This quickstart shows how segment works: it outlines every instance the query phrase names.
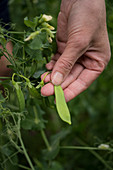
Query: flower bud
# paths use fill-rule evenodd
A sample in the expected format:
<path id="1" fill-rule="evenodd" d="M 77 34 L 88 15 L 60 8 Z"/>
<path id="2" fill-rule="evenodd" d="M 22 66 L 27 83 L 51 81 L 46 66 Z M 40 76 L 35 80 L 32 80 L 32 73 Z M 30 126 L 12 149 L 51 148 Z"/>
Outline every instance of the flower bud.
<path id="1" fill-rule="evenodd" d="M 39 23 L 48 22 L 48 21 L 52 20 L 52 16 L 43 14 L 40 20 L 39 19 Z"/>
<path id="2" fill-rule="evenodd" d="M 48 21 L 52 20 L 52 16 L 43 14 L 42 18 L 47 22 Z"/>
<path id="3" fill-rule="evenodd" d="M 37 34 L 38 35 L 40 32 L 41 31 L 36 31 L 32 33 L 23 41 L 28 41 L 35 38 Z"/>
<path id="4" fill-rule="evenodd" d="M 100 144 L 98 147 L 98 148 L 103 149 L 108 149 L 109 147 L 109 145 L 105 144 Z"/>

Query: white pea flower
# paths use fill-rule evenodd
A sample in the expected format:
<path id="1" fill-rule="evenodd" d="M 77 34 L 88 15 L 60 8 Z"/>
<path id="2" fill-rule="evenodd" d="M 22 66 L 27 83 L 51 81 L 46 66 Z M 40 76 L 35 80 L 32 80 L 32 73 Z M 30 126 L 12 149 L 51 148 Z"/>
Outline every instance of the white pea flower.
<path id="1" fill-rule="evenodd" d="M 37 34 L 38 35 L 40 32 L 41 31 L 36 31 L 32 33 L 23 41 L 28 41 L 35 38 Z"/>
<path id="2" fill-rule="evenodd" d="M 43 13 L 42 20 L 43 18 L 45 22 L 46 20 L 46 22 L 52 20 L 52 16 L 44 14 Z"/>
<path id="3" fill-rule="evenodd" d="M 100 144 L 98 147 L 98 148 L 103 149 L 108 149 L 110 146 L 106 144 Z"/>
<path id="4" fill-rule="evenodd" d="M 48 37 L 48 38 L 49 43 L 53 43 L 51 42 L 53 41 L 51 37 Z"/>
<path id="5" fill-rule="evenodd" d="M 49 24 L 45 22 L 43 24 L 42 22 L 42 26 L 46 28 L 49 28 L 50 30 L 54 30 L 55 28 Z"/>

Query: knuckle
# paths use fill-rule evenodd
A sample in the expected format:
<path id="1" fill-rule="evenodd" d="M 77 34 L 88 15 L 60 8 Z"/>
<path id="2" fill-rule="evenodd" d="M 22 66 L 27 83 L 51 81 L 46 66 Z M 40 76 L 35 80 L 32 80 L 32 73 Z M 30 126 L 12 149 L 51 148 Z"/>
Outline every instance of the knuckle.
<path id="1" fill-rule="evenodd" d="M 77 43 L 79 47 L 87 47 L 89 45 L 89 41 L 88 38 L 87 38 L 84 36 L 77 38 L 76 42 L 77 40 L 76 44 Z"/>
<path id="2" fill-rule="evenodd" d="M 104 57 L 104 61 L 99 61 L 99 65 L 102 72 L 106 67 L 110 60 L 111 56 L 111 51 L 109 50 L 105 55 L 104 53 L 103 59 Z"/>
<path id="3" fill-rule="evenodd" d="M 103 61 L 99 61 L 98 63 L 99 69 L 96 70 L 100 72 L 100 73 L 103 72 L 104 68 L 105 70 L 105 63 Z"/>
<path id="4" fill-rule="evenodd" d="M 111 55 L 111 51 L 109 50 L 106 56 L 106 62 L 108 65 L 109 60 L 110 62 Z"/>
<path id="5" fill-rule="evenodd" d="M 79 36 L 74 38 L 70 37 L 69 44 L 70 46 L 74 48 L 79 50 L 80 52 L 80 48 L 82 50 L 86 49 L 89 45 L 90 41 L 88 37 L 83 36 Z M 73 35 L 73 37 L 74 37 L 74 36 Z"/>
<path id="6" fill-rule="evenodd" d="M 78 85 L 79 83 L 81 87 L 82 85 L 82 89 L 85 90 L 89 87 L 89 85 L 87 81 L 84 81 L 80 78 L 77 79 Z"/>
<path id="7" fill-rule="evenodd" d="M 59 66 L 65 70 L 66 71 L 67 70 L 71 70 L 73 66 L 73 61 L 64 59 L 60 60 Z"/>

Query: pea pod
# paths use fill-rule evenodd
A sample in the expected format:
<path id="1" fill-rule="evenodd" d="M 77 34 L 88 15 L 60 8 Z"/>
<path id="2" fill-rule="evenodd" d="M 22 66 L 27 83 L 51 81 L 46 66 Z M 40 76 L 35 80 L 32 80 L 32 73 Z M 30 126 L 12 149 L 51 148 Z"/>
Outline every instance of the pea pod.
<path id="1" fill-rule="evenodd" d="M 29 90 L 31 96 L 35 98 L 40 98 L 41 97 L 39 93 L 36 88 L 32 85 L 28 77 L 27 79 L 26 77 L 22 75 L 18 75 L 21 77 L 26 80 L 26 85 L 28 86 Z"/>
<path id="2" fill-rule="evenodd" d="M 16 90 L 17 98 L 18 98 L 19 106 L 21 112 L 24 111 L 25 107 L 25 101 L 23 93 L 20 86 L 19 87 L 18 83 L 15 82 L 14 86 Z"/>
<path id="3" fill-rule="evenodd" d="M 56 107 L 59 115 L 62 120 L 70 124 L 71 124 L 71 119 L 69 110 L 65 100 L 64 94 L 62 89 L 60 85 L 58 86 L 54 86 L 56 101 Z"/>
<path id="4" fill-rule="evenodd" d="M 15 87 L 18 100 L 19 104 L 19 108 L 21 112 L 24 111 L 25 107 L 25 101 L 23 93 L 20 86 L 19 86 L 18 82 L 15 82 L 14 80 L 15 72 L 12 77 L 12 82 L 14 87 Z"/>
<path id="5" fill-rule="evenodd" d="M 41 97 L 41 96 L 37 90 L 33 85 L 31 88 L 29 86 L 29 90 L 30 94 L 33 98 L 37 98 L 40 99 Z"/>
<path id="6" fill-rule="evenodd" d="M 36 87 L 36 89 L 42 88 L 44 85 L 44 80 L 46 77 L 50 72 L 47 72 L 42 80 Z"/>

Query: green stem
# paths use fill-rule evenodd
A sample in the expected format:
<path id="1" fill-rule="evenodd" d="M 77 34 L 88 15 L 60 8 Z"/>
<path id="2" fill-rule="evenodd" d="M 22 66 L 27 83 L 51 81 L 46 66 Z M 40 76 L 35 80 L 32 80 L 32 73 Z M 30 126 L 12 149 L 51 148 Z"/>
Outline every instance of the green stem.
<path id="1" fill-rule="evenodd" d="M 8 57 L 12 62 L 13 63 L 12 57 L 11 54 L 9 54 L 6 48 L 6 46 L 3 50 L 3 53 L 7 53 Z"/>
<path id="2" fill-rule="evenodd" d="M 100 160 L 101 163 L 105 165 L 105 167 L 109 169 L 109 170 L 113 170 L 113 168 L 110 167 L 107 163 L 99 154 L 92 150 L 88 149 L 90 153 L 91 153 L 99 160 Z M 76 138 L 81 145 L 88 145 L 86 143 L 79 138 Z"/>
<path id="3" fill-rule="evenodd" d="M 11 77 L 0 77 L 0 79 L 11 79 Z"/>
<path id="4" fill-rule="evenodd" d="M 33 165 L 26 150 L 21 136 L 20 129 L 18 132 L 18 136 L 23 150 L 24 152 L 24 154 L 32 170 L 35 170 Z"/>
<path id="5" fill-rule="evenodd" d="M 16 152 L 10 156 L 10 159 L 19 153 L 19 151 Z M 5 159 L 2 163 L 2 165 L 6 163 L 4 162 L 7 162 L 9 158 Z"/>
<path id="6" fill-rule="evenodd" d="M 25 60 L 25 50 L 23 45 L 23 60 Z M 23 65 L 24 74 L 26 77 L 26 70 L 24 62 Z"/>
<path id="7" fill-rule="evenodd" d="M 49 143 L 45 133 L 44 130 L 41 130 L 41 134 L 46 146 L 49 151 L 51 150 L 51 147 Z"/>
<path id="8" fill-rule="evenodd" d="M 96 147 L 86 147 L 82 146 L 84 147 L 80 146 L 62 146 L 59 148 L 64 149 L 71 149 L 84 150 L 99 150 L 108 151 L 112 151 L 113 153 L 113 149 L 111 148 L 106 148 L 104 149 Z"/>
<path id="9" fill-rule="evenodd" d="M 23 168 L 21 169 L 31 170 L 31 168 L 29 168 L 23 165 L 18 164 L 18 167 Z"/>
<path id="10" fill-rule="evenodd" d="M 25 32 L 18 32 L 12 31 L 8 31 L 9 34 L 25 34 Z"/>
<path id="11" fill-rule="evenodd" d="M 99 154 L 92 150 L 89 151 L 92 153 L 99 161 L 100 159 L 100 162 L 104 164 L 106 168 L 110 169 L 108 170 L 113 170 L 113 168 L 110 167 L 106 162 Z"/>
<path id="12" fill-rule="evenodd" d="M 33 165 L 27 152 L 23 142 L 20 130 L 20 123 L 21 119 L 19 119 L 18 122 L 18 128 L 17 126 L 18 130 L 17 128 L 18 133 L 18 137 L 20 141 L 21 146 L 23 150 L 25 156 L 31 168 L 31 170 L 35 170 Z"/>
<path id="13" fill-rule="evenodd" d="M 10 36 L 6 35 L 5 36 L 9 38 L 22 44 L 23 44 L 25 43 L 21 41 Z"/>
<path id="14" fill-rule="evenodd" d="M 40 121 L 38 117 L 37 110 L 35 106 L 33 106 L 33 109 L 35 118 L 35 122 L 37 125 Z"/>
<path id="15" fill-rule="evenodd" d="M 18 70 L 17 65 L 16 67 L 16 63 L 13 57 L 13 55 L 12 55 L 8 52 L 6 48 L 5 47 L 4 52 L 7 53 L 8 57 L 9 59 L 10 57 L 10 60 L 16 69 Z"/>
<path id="16" fill-rule="evenodd" d="M 8 58 L 10 57 L 6 57 L 8 56 L 3 52 L 2 52 L 3 56 L 5 56 L 8 61 L 13 65 L 15 64 L 12 62 L 13 61 Z"/>

